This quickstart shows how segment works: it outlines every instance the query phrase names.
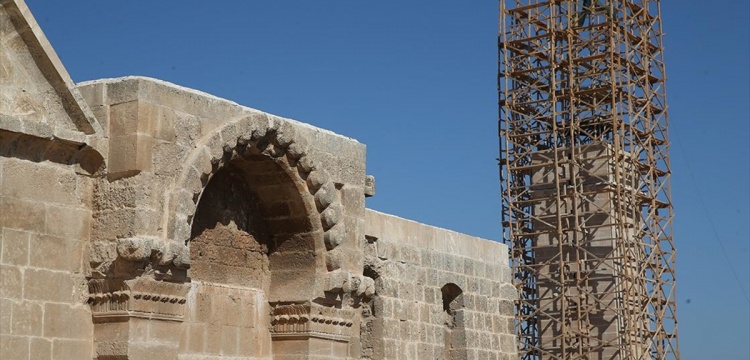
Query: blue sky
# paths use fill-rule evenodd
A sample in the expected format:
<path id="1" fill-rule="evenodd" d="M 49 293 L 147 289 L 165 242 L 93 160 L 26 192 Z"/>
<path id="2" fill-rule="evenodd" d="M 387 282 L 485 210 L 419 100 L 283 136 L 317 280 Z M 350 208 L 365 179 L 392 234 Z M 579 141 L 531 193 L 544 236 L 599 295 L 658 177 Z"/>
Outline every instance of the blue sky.
<path id="1" fill-rule="evenodd" d="M 368 173 L 376 176 L 377 196 L 368 200 L 368 207 L 490 239 L 500 239 L 497 151 L 496 35 L 497 1 L 393 0 L 369 1 L 333 0 L 319 1 L 263 0 L 241 1 L 58 1 L 26 0 L 75 82 L 128 75 L 146 75 L 205 91 L 248 106 L 303 121 L 355 138 L 368 145 Z M 743 0 L 705 1 L 664 1 L 663 8 L 670 114 L 675 222 L 674 235 L 678 250 L 678 310 L 682 359 L 750 359 L 750 304 L 745 296 L 750 290 L 750 5 Z"/>

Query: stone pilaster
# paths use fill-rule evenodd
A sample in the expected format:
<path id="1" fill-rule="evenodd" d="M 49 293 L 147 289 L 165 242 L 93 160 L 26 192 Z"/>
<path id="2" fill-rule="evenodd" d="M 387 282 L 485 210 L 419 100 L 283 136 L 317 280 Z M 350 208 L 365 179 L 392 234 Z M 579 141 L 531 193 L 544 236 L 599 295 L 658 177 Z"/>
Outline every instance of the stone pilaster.
<path id="1" fill-rule="evenodd" d="M 94 326 L 94 340 L 95 358 L 101 360 L 125 360 L 176 359 L 179 350 L 180 328 L 186 309 L 186 296 L 190 287 L 186 274 L 189 264 L 187 247 L 179 243 L 164 241 L 156 237 L 141 236 L 110 241 L 98 241 L 91 244 L 89 258 L 92 273 L 89 282 L 89 300 Z"/>
<path id="2" fill-rule="evenodd" d="M 140 360 L 155 359 L 176 359 L 179 347 L 180 326 L 184 318 L 186 306 L 186 295 L 189 290 L 188 284 L 171 283 L 142 277 L 130 280 L 92 279 L 89 283 L 89 303 L 91 307 L 94 325 L 95 353 L 96 359 Z"/>
<path id="3" fill-rule="evenodd" d="M 346 359 L 349 355 L 349 346 L 355 331 L 359 329 L 355 309 L 342 309 L 322 306 L 311 302 L 304 303 L 280 303 L 272 304 L 271 324 L 274 359 L 309 359 L 311 354 L 315 354 L 315 359 Z"/>

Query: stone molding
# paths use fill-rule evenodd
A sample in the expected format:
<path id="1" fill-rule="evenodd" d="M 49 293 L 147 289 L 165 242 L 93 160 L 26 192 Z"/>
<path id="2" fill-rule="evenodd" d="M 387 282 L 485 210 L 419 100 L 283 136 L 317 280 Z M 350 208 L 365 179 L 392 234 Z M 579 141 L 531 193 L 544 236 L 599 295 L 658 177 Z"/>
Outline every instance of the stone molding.
<path id="1" fill-rule="evenodd" d="M 288 120 L 260 112 L 255 112 L 242 118 L 230 122 L 206 136 L 189 156 L 167 198 L 169 203 L 164 226 L 167 237 L 178 243 L 187 243 L 191 234 L 191 224 L 201 194 L 211 177 L 231 160 L 243 157 L 250 147 L 256 147 L 261 153 L 280 166 L 294 181 L 307 189 L 307 194 L 301 194 L 307 203 L 314 203 L 314 209 L 310 209 L 311 215 L 315 214 L 323 234 L 323 240 L 326 251 L 326 265 L 328 270 L 332 271 L 340 268 L 342 253 L 338 247 L 346 240 L 346 233 L 343 220 L 344 212 L 338 188 L 325 168 L 310 156 L 310 147 L 305 138 L 296 136 L 294 125 Z"/>
<path id="2" fill-rule="evenodd" d="M 131 280 L 94 279 L 89 281 L 89 294 L 88 302 L 91 308 L 93 318 L 95 323 L 120 321 L 125 321 L 130 318 L 136 318 L 183 321 L 186 307 L 186 297 L 190 288 L 188 284 L 182 284 L 151 280 L 146 278 L 139 278 Z"/>
<path id="3" fill-rule="evenodd" d="M 160 266 L 173 266 L 180 269 L 186 269 L 190 267 L 189 250 L 186 245 L 166 241 L 153 237 L 142 236 L 117 240 L 117 251 L 118 257 L 130 262 L 155 261 Z"/>
<path id="4" fill-rule="evenodd" d="M 353 325 L 356 314 L 354 310 L 326 307 L 313 303 L 307 302 L 305 303 L 280 303 L 272 304 L 271 327 L 272 339 L 302 339 L 317 338 L 329 340 L 347 342 L 355 335 Z"/>
<path id="5" fill-rule="evenodd" d="M 187 280 L 186 272 L 190 265 L 189 250 L 186 245 L 173 242 L 166 241 L 156 237 L 142 236 L 119 239 L 115 242 L 105 241 L 93 242 L 90 246 L 89 260 L 94 278 L 134 278 L 145 275 L 150 275 L 157 280 L 165 280 L 183 282 Z"/>

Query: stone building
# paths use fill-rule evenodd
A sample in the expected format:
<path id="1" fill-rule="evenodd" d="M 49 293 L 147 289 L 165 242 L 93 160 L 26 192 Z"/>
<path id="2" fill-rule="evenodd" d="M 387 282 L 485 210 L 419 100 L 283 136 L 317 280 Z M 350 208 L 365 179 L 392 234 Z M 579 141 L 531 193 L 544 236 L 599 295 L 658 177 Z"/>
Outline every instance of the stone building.
<path id="1" fill-rule="evenodd" d="M 366 209 L 365 197 L 374 193 L 373 178 L 366 175 L 365 146 L 352 139 L 155 79 L 132 77 L 73 83 L 22 0 L 0 0 L 0 358 L 4 360 L 87 359 L 515 359 L 512 317 L 515 289 L 510 285 L 506 246 Z"/>

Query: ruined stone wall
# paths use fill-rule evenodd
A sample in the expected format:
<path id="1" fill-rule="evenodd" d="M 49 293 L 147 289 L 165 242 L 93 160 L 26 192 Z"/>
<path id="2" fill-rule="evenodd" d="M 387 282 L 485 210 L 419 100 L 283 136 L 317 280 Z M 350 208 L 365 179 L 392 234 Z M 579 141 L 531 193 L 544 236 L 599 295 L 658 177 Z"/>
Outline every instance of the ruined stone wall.
<path id="1" fill-rule="evenodd" d="M 149 78 L 129 77 L 83 83 L 78 88 L 109 137 L 107 178 L 96 184 L 101 201 L 95 210 L 94 232 L 97 238 L 112 239 L 139 235 L 160 237 L 164 239 L 188 239 L 191 233 L 190 224 L 201 193 L 209 180 L 223 163 L 224 157 L 245 149 L 245 145 L 261 138 L 274 144 L 279 153 L 276 158 L 293 156 L 294 171 L 302 171 L 303 183 L 309 173 L 315 172 L 314 182 L 304 190 L 315 192 L 321 185 L 332 196 L 333 208 L 323 215 L 330 228 L 324 229 L 336 241 L 326 256 L 331 268 L 357 272 L 361 267 L 362 257 L 359 250 L 363 237 L 365 146 L 351 139 L 312 126 L 258 111 L 207 94 Z"/>
<path id="2" fill-rule="evenodd" d="M 372 178 L 365 175 L 365 146 L 352 139 L 302 123 L 249 108 L 204 93 L 154 79 L 131 77 L 73 84 L 22 0 L 0 0 L 0 356 L 3 360 L 86 359 L 175 360 L 220 359 L 248 360 L 421 359 L 510 359 L 513 352 L 510 317 L 513 288 L 508 285 L 507 250 L 503 245 L 365 210 L 365 194 L 373 195 Z"/>
<path id="3" fill-rule="evenodd" d="M 88 269 L 86 250 L 91 237 L 90 227 L 94 177 L 103 160 L 89 145 L 96 142 L 96 127 L 90 111 L 76 102 L 81 96 L 69 87 L 73 84 L 22 1 L 1 0 L 0 5 L 0 358 L 16 360 L 90 359 L 92 351 L 92 317 L 87 301 L 86 277 Z"/>
<path id="4" fill-rule="evenodd" d="M 46 141 L 22 135 L 0 131 L 0 182 L 0 347 L 3 359 L 21 360 L 26 359 L 90 359 L 92 344 L 92 322 L 91 313 L 85 301 L 87 295 L 85 274 L 88 267 L 84 262 L 84 250 L 90 238 L 92 178 L 77 175 L 75 165 L 55 163 L 24 147 L 35 143 L 39 145 Z M 50 150 L 54 149 L 54 144 L 46 143 Z"/>
<path id="5" fill-rule="evenodd" d="M 376 295 L 363 319 L 363 356 L 368 359 L 516 359 L 515 340 L 513 333 L 513 302 L 516 297 L 515 288 L 511 285 L 506 246 L 501 244 L 414 222 L 368 209 L 366 216 L 366 232 L 368 240 L 365 250 L 366 258 L 365 275 L 375 278 Z"/>
<path id="6" fill-rule="evenodd" d="M 372 281 L 362 275 L 364 227 L 364 144 L 299 122 L 256 111 L 204 93 L 152 79 L 132 77 L 83 83 L 78 87 L 108 136 L 106 173 L 95 182 L 92 228 L 91 291 L 109 299 L 110 285 L 131 279 L 149 279 L 149 288 L 172 284 L 185 284 L 177 301 L 184 304 L 180 313 L 161 314 L 152 304 L 138 310 L 161 317 L 166 315 L 172 337 L 159 339 L 161 351 L 178 352 L 181 359 L 224 357 L 264 359 L 300 356 L 314 351 L 320 359 L 358 356 L 359 349 L 357 332 L 361 298 L 372 286 Z M 288 310 L 319 312 L 339 327 L 305 327 L 289 332 L 288 327 L 272 325 L 274 316 L 286 319 Z M 127 341 L 131 353 L 147 348 L 150 338 L 138 345 L 131 325 Z M 109 347 L 96 345 L 98 356 L 104 356 Z M 95 326 L 95 339 L 106 327 Z M 301 343 L 291 338 L 308 338 Z"/>

